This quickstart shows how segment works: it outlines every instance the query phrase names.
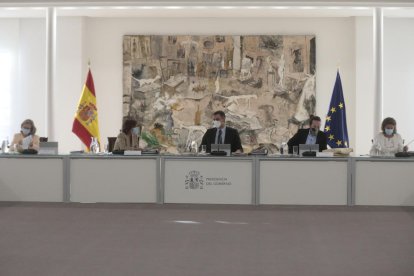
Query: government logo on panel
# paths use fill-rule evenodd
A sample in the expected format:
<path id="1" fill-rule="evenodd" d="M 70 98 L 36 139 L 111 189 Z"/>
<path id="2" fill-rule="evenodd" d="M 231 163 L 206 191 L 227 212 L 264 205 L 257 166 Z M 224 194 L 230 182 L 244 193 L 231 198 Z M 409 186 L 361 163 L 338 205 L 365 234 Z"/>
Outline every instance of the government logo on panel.
<path id="1" fill-rule="evenodd" d="M 204 180 L 202 175 L 201 175 L 199 171 L 197 171 L 193 170 L 188 173 L 185 178 L 185 189 L 203 189 L 204 184 Z"/>

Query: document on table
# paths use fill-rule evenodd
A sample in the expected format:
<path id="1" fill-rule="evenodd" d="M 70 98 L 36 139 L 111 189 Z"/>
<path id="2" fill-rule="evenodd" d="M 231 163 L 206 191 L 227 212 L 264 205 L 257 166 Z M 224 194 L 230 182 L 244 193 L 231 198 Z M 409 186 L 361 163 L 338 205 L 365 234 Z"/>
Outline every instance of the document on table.
<path id="1" fill-rule="evenodd" d="M 24 150 L 28 149 L 30 145 L 32 142 L 32 136 L 30 135 L 28 136 L 24 138 L 23 138 L 22 142 L 22 146 L 23 150 Z"/>

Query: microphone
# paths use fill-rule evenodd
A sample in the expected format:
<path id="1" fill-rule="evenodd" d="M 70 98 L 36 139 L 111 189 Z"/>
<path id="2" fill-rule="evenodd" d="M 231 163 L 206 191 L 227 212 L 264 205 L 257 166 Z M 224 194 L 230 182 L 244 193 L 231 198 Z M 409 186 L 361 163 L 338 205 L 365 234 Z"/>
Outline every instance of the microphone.
<path id="1" fill-rule="evenodd" d="M 414 142 L 414 139 L 412 140 L 407 144 L 404 146 L 407 146 Z"/>

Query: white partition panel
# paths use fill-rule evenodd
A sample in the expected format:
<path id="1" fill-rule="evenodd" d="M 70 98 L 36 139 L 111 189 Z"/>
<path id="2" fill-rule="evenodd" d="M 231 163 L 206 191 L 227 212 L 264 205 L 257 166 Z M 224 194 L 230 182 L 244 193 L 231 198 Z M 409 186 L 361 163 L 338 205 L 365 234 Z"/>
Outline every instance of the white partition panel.
<path id="1" fill-rule="evenodd" d="M 315 159 L 307 161 L 293 160 L 261 160 L 259 165 L 260 167 L 260 204 L 287 204 L 310 205 L 347 205 L 347 160 L 336 161 Z"/>
<path id="2" fill-rule="evenodd" d="M 252 204 L 253 178 L 253 174 L 252 170 L 253 166 L 251 159 L 221 158 L 212 158 L 180 159 L 166 159 L 165 164 L 164 187 L 164 199 L 165 203 L 198 203 L 221 204 Z"/>
<path id="3" fill-rule="evenodd" d="M 359 160 L 355 162 L 356 171 L 355 200 L 355 205 L 379 205 L 402 206 L 414 206 L 414 162 L 407 160 L 389 159 L 389 161 L 383 160 L 379 161 Z"/>
<path id="4" fill-rule="evenodd" d="M 71 195 L 70 200 L 73 202 L 117 202 L 140 203 L 148 203 L 157 201 L 157 166 L 158 158 L 152 158 L 145 159 L 129 158 L 91 158 L 79 159 L 71 158 L 70 169 L 70 191 Z"/>
<path id="5" fill-rule="evenodd" d="M 0 201 L 27 201 L 50 202 L 62 202 L 64 193 L 63 182 L 63 158 L 33 157 L 2 157 L 0 160 Z"/>

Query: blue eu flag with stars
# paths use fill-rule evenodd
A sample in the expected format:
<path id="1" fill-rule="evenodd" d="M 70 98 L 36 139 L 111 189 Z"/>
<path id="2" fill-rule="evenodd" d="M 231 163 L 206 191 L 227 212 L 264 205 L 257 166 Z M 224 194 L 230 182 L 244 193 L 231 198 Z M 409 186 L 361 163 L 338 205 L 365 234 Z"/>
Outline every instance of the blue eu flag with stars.
<path id="1" fill-rule="evenodd" d="M 344 100 L 341 80 L 340 75 L 338 70 L 337 74 L 335 84 L 333 91 L 329 108 L 326 118 L 324 131 L 327 137 L 328 145 L 332 148 L 348 148 L 349 146 L 348 133 L 347 129 L 345 101 Z"/>

